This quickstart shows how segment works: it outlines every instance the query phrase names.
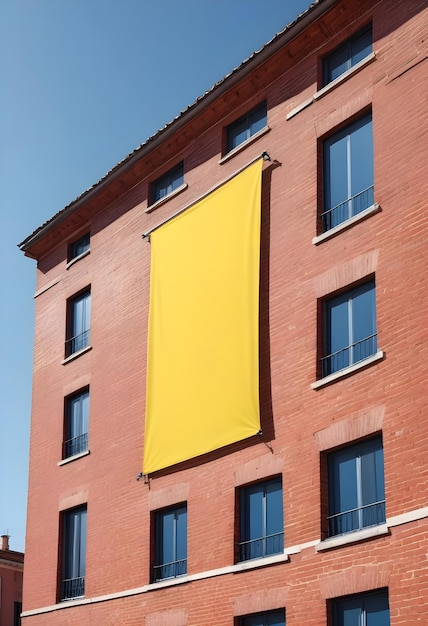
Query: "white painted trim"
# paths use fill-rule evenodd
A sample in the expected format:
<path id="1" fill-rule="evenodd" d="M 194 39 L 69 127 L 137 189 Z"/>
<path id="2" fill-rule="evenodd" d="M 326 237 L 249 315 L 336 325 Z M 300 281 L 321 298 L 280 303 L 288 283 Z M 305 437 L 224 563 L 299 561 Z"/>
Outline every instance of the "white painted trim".
<path id="1" fill-rule="evenodd" d="M 318 380 L 311 384 L 311 389 L 317 389 L 325 386 L 332 382 L 342 378 L 371 364 L 380 360 L 384 358 L 384 351 L 378 351 L 377 353 L 359 362 L 341 370 Z"/>
<path id="2" fill-rule="evenodd" d="M 83 354 L 91 350 L 92 350 L 92 346 L 90 345 L 82 349 L 76 352 L 75 352 L 61 362 L 62 366 L 73 360 L 77 358 Z"/>
<path id="3" fill-rule="evenodd" d="M 310 98 L 304 101 L 299 105 L 293 109 L 286 115 L 286 119 L 287 121 L 309 106 L 314 102 L 313 96 L 310 97 Z"/>
<path id="4" fill-rule="evenodd" d="M 350 544 L 371 538 L 388 534 L 388 527 L 386 523 L 377 526 L 366 528 L 341 535 L 332 537 L 321 541 L 315 546 L 315 550 L 318 552 Z"/>
<path id="5" fill-rule="evenodd" d="M 324 241 L 349 228 L 355 224 L 359 222 L 380 211 L 380 207 L 378 203 L 374 203 L 374 204 L 362 211 L 356 215 L 346 220 L 340 224 L 317 236 L 312 239 L 312 242 L 315 246 Z"/>
<path id="6" fill-rule="evenodd" d="M 422 508 L 410 511 L 387 519 L 387 523 L 388 527 L 392 527 L 397 526 L 427 518 L 428 518 L 428 506 Z"/>
<path id="7" fill-rule="evenodd" d="M 67 458 L 57 462 L 57 466 L 62 466 L 78 459 L 82 457 L 86 456 L 90 454 L 90 453 L 89 449 L 85 451 Z"/>
<path id="8" fill-rule="evenodd" d="M 372 52 L 358 63 L 322 88 L 316 92 L 312 96 L 290 111 L 286 116 L 287 121 L 328 93 L 342 83 L 373 61 L 376 57 L 376 52 Z"/>
<path id="9" fill-rule="evenodd" d="M 232 574 L 278 563 L 288 562 L 289 558 L 286 552 L 280 554 L 238 563 L 234 565 L 228 566 L 191 575 L 186 575 L 150 584 L 137 588 L 87 599 L 78 599 L 71 601 L 67 601 L 46 607 L 27 611 L 21 615 L 24 617 L 46 613 L 67 608 L 96 603 L 137 595 L 173 586 L 223 575 Z"/>
<path id="10" fill-rule="evenodd" d="M 376 56 L 375 52 L 372 52 L 355 65 L 335 79 L 319 90 L 313 95 L 313 99 L 317 100 L 322 97 L 327 93 L 352 76 L 374 60 Z"/>
<path id="11" fill-rule="evenodd" d="M 168 587 L 228 574 L 234 574 L 251 569 L 289 561 L 289 555 L 297 553 L 304 549 L 315 547 L 317 553 L 328 547 L 318 548 L 321 544 L 325 545 L 329 542 L 328 548 L 333 548 L 333 538 L 323 541 L 319 539 L 285 548 L 285 553 L 260 559 L 255 559 L 251 562 L 246 562 L 194 574 L 147 585 L 140 587 L 96 597 L 63 602 L 57 604 L 23 612 L 21 617 L 27 617 L 72 607 L 114 600 L 145 593 Z M 378 532 L 373 533 L 373 527 L 334 539 L 338 540 L 353 535 L 354 539 L 350 541 L 343 541 L 341 546 L 372 537 L 386 535 L 389 527 L 403 525 L 410 522 L 428 518 L 428 507 L 424 507 L 386 519 L 386 523 L 375 528 Z M 364 538 L 363 533 L 368 533 Z M 242 567 L 248 563 L 247 567 Z M 358 535 L 358 539 L 354 538 Z"/>
<path id="12" fill-rule="evenodd" d="M 247 139 L 232 150 L 223 156 L 217 163 L 222 164 L 226 162 L 249 145 L 255 141 L 260 137 L 267 133 L 272 129 L 268 126 L 261 129 L 256 133 Z"/>
<path id="13" fill-rule="evenodd" d="M 33 297 L 34 299 L 38 297 L 62 281 L 62 278 L 58 278 L 51 281 L 46 285 L 34 293 Z"/>
<path id="14" fill-rule="evenodd" d="M 79 255 L 70 260 L 66 265 L 66 269 L 68 269 L 75 263 L 90 254 L 90 248 Z"/>
<path id="15" fill-rule="evenodd" d="M 265 557 L 256 559 L 252 559 L 235 564 L 232 568 L 231 573 L 235 573 L 243 571 L 247 571 L 253 569 L 270 565 L 283 562 L 287 562 L 289 559 L 288 553 L 284 552 L 284 553 L 272 556 Z"/>
<path id="16" fill-rule="evenodd" d="M 189 187 L 187 183 L 183 183 L 183 184 L 176 188 L 172 192 L 161 198 L 154 203 L 150 205 L 145 209 L 145 213 L 150 213 L 165 203 L 169 200 L 182 192 Z"/>
<path id="17" fill-rule="evenodd" d="M 332 537 L 321 541 L 315 546 L 316 551 L 318 552 L 346 545 L 379 536 L 384 536 L 390 534 L 389 529 L 393 527 L 402 525 L 423 519 L 428 518 L 428 506 L 422 508 L 398 515 L 386 519 L 386 523 L 337 536 Z M 291 554 L 290 549 L 287 549 L 288 553 Z"/>
<path id="18" fill-rule="evenodd" d="M 306 549 L 316 546 L 320 542 L 320 538 L 312 541 L 299 544 L 290 547 L 286 547 L 286 551 L 288 555 L 291 555 L 299 553 L 303 550 Z"/>

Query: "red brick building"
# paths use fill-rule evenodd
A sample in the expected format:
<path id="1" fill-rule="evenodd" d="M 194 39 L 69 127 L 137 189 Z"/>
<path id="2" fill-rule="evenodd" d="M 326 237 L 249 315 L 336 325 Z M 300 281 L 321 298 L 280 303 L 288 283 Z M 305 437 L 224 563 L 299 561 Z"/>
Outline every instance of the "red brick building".
<path id="1" fill-rule="evenodd" d="M 0 558 L 0 626 L 19 626 L 21 623 L 20 616 L 22 609 L 23 565 L 24 567 L 24 554 L 10 549 L 8 535 L 1 535 Z"/>
<path id="2" fill-rule="evenodd" d="M 426 216 L 427 58 L 427 4 L 425 0 L 318 0 L 294 22 L 115 167 L 108 174 L 19 245 L 26 255 L 37 260 L 34 378 L 23 621 L 26 626 L 96 624 L 130 626 L 261 626 L 265 625 L 398 626 L 428 623 L 428 517 L 427 324 L 428 221 Z M 261 224 L 258 351 L 260 432 L 146 472 L 140 464 L 146 444 L 146 370 L 151 271 L 150 231 L 236 179 L 266 151 L 261 178 Z M 219 260 L 225 244 L 222 230 L 218 234 Z"/>

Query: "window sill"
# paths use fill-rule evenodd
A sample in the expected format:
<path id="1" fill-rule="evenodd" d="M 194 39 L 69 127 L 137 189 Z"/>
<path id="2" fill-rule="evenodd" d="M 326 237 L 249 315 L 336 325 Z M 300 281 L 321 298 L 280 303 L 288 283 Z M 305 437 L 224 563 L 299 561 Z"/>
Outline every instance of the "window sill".
<path id="1" fill-rule="evenodd" d="M 355 224 L 366 219 L 370 216 L 378 213 L 381 209 L 378 203 L 375 203 L 363 211 L 343 222 L 337 226 L 317 236 L 312 239 L 312 244 L 317 245 L 333 237 L 339 233 L 351 227 Z"/>
<path id="2" fill-rule="evenodd" d="M 99 603 L 104 603 L 111 600 L 116 600 L 120 598 L 127 598 L 153 592 L 158 588 L 195 581 L 210 579 L 219 576 L 232 574 L 237 571 L 235 565 L 212 570 L 205 571 L 175 579 L 170 579 L 166 582 L 162 583 L 154 583 L 101 596 L 96 596 L 78 599 L 74 601 L 61 601 L 54 605 L 40 607 L 23 612 L 22 617 L 29 617 L 49 613 L 78 605 L 83 605 Z M 388 529 L 395 526 L 399 526 L 414 522 L 419 520 L 428 519 L 428 506 L 422 508 L 405 512 L 387 519 L 386 522 Z M 332 546 L 333 537 L 329 539 L 321 541 L 318 539 L 301 544 L 285 547 L 286 555 L 292 555 L 297 554 L 306 549 L 311 549 L 320 545 L 326 545 L 326 549 Z M 283 557 L 283 562 L 288 561 L 288 556 L 284 555 L 277 555 Z M 370 528 L 383 529 L 384 525 Z M 264 558 L 257 561 L 264 561 Z M 335 540 L 340 539 L 335 536 Z M 260 566 L 266 564 L 262 562 Z M 351 543 L 350 540 L 345 543 Z M 352 533 L 353 537 L 356 535 Z M 341 538 L 346 537 L 342 535 Z"/>
<path id="3" fill-rule="evenodd" d="M 366 528 L 341 535 L 332 537 L 322 541 L 315 546 L 315 550 L 318 552 L 335 548 L 373 538 L 380 536 L 384 536 L 389 534 L 388 525 L 385 523 L 380 525 Z"/>
<path id="4" fill-rule="evenodd" d="M 358 63 L 342 74 L 337 78 L 326 85 L 319 90 L 313 95 L 313 99 L 317 100 L 332 90 L 352 76 L 357 73 L 363 68 L 367 65 L 371 63 L 376 57 L 375 51 L 371 53 L 363 59 Z"/>
<path id="5" fill-rule="evenodd" d="M 74 264 L 83 258 L 89 255 L 90 253 L 90 249 L 87 250 L 69 261 L 68 261 L 66 265 L 66 269 L 68 269 Z"/>
<path id="6" fill-rule="evenodd" d="M 92 350 L 92 346 L 89 345 L 65 358 L 60 364 L 64 365 L 73 360 L 79 357 L 83 354 L 91 350 Z"/>
<path id="7" fill-rule="evenodd" d="M 318 100 L 354 75 L 367 65 L 374 61 L 376 57 L 375 52 L 372 52 L 358 63 L 336 79 L 319 90 L 309 98 L 293 109 L 286 115 L 286 120 L 289 120 L 306 108 Z"/>
<path id="8" fill-rule="evenodd" d="M 222 164 L 226 162 L 247 147 L 252 143 L 262 136 L 271 131 L 271 129 L 268 125 L 263 128 L 242 143 L 230 151 L 221 158 L 218 163 Z"/>
<path id="9" fill-rule="evenodd" d="M 282 553 L 265 557 L 251 559 L 237 563 L 233 567 L 234 574 L 236 573 L 262 567 L 269 565 L 288 561 L 289 557 L 287 553 L 284 552 Z"/>
<path id="10" fill-rule="evenodd" d="M 88 455 L 90 454 L 90 453 L 89 449 L 85 451 L 69 457 L 58 462 L 56 466 L 62 466 L 66 464 L 70 463 L 78 459 Z"/>
<path id="11" fill-rule="evenodd" d="M 145 209 L 145 213 L 150 213 L 161 206 L 168 201 L 188 188 L 188 183 L 184 183 L 178 187 L 170 193 L 149 206 Z"/>
<path id="12" fill-rule="evenodd" d="M 325 386 L 329 384 L 345 377 L 357 371 L 366 367 L 371 364 L 379 361 L 384 358 L 384 351 L 379 351 L 371 356 L 361 361 L 339 371 L 318 380 L 311 384 L 311 389 L 317 389 Z"/>
<path id="13" fill-rule="evenodd" d="M 215 570 L 206 571 L 198 574 L 188 574 L 174 578 L 165 579 L 165 580 L 152 583 L 147 586 L 147 590 L 152 590 L 181 584 L 213 577 L 216 576 L 240 573 L 238 572 L 246 571 L 289 561 L 289 554 L 284 552 L 283 553 L 261 558 L 253 559 Z"/>
<path id="14" fill-rule="evenodd" d="M 63 603 L 70 603 L 71 606 L 73 602 L 77 601 L 81 601 L 86 597 L 83 595 L 79 596 L 76 596 L 72 598 L 67 598 L 61 599 L 58 601 L 62 604 Z"/>

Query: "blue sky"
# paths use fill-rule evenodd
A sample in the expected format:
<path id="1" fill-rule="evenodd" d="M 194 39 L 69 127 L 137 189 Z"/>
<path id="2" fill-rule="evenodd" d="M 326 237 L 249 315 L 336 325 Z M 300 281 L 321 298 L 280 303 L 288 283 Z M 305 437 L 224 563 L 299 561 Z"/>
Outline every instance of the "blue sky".
<path id="1" fill-rule="evenodd" d="M 310 0 L 0 0 L 0 334 L 0 533 L 10 533 L 10 548 L 24 551 L 30 421 L 33 342 L 33 300 L 36 264 L 23 256 L 16 246 L 39 226 L 99 180 L 104 174 L 284 27 L 310 5 Z"/>

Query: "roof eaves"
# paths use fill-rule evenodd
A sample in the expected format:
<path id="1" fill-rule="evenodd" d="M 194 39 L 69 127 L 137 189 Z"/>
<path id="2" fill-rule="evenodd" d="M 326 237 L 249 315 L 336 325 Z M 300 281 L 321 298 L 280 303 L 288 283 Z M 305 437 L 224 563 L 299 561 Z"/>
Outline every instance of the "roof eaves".
<path id="1" fill-rule="evenodd" d="M 208 106 L 210 102 L 232 87 L 235 81 L 241 80 L 243 76 L 254 69 L 272 55 L 281 47 L 294 38 L 305 28 L 340 0 L 314 0 L 305 11 L 298 15 L 293 22 L 288 24 L 269 41 L 243 61 L 183 110 L 174 118 L 158 130 L 106 173 L 103 177 L 74 200 L 39 227 L 17 246 L 23 251 L 27 251 L 33 243 L 43 236 L 93 195 L 101 190 L 103 186 L 121 175 L 139 159 L 166 139 L 170 133 L 175 132 L 183 125 L 191 120 L 193 115 L 197 114 L 200 108 Z"/>

